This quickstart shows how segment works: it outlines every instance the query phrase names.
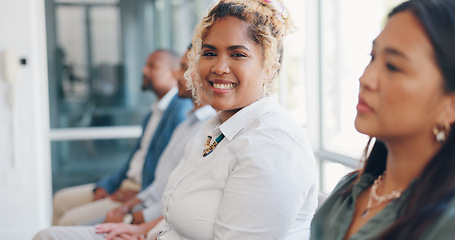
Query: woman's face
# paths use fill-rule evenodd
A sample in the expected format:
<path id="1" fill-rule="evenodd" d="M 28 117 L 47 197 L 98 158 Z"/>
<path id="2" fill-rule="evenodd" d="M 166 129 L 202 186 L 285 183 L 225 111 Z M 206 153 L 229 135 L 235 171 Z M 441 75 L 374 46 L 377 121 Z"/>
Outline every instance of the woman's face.
<path id="1" fill-rule="evenodd" d="M 411 12 L 405 11 L 392 16 L 384 29 L 373 43 L 372 56 L 371 60 L 360 79 L 360 85 L 359 100 L 355 122 L 356 129 L 360 132 L 380 139 L 384 141 L 418 137 L 431 138 L 433 126 L 443 121 L 443 112 L 449 97 L 443 93 L 443 79 L 434 57 L 433 48 L 423 28 Z"/>
<path id="2" fill-rule="evenodd" d="M 249 38 L 248 23 L 237 18 L 228 16 L 217 20 L 210 28 L 203 42 L 201 56 L 198 65 L 198 71 L 203 89 L 207 96 L 209 104 L 215 109 L 224 113 L 227 117 L 226 119 L 234 114 L 243 107 L 247 106 L 263 97 L 263 87 L 266 77 L 263 67 L 263 61 L 262 48 Z"/>

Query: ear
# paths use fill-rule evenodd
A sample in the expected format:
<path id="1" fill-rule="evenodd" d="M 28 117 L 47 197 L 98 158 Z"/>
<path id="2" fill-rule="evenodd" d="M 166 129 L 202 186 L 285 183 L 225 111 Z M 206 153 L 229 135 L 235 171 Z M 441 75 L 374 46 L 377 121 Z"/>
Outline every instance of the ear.
<path id="1" fill-rule="evenodd" d="M 448 122 L 449 124 L 453 124 L 455 121 L 455 93 L 452 93 L 447 96 L 447 100 L 445 108 L 443 112 L 443 122 Z"/>

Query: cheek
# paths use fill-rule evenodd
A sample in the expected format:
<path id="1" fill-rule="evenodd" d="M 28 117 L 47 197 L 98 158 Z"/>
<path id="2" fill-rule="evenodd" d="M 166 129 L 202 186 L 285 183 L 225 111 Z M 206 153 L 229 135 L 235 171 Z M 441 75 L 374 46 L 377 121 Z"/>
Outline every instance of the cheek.
<path id="1" fill-rule="evenodd" d="M 205 61 L 201 59 L 200 61 L 199 59 L 199 62 L 197 66 L 197 72 L 200 78 L 203 79 L 208 75 L 208 69 L 209 71 L 208 65 L 209 64 Z"/>
<path id="2" fill-rule="evenodd" d="M 382 96 L 383 103 L 382 106 L 382 114 L 386 114 L 385 119 L 389 119 L 391 120 L 395 119 L 404 124 L 404 126 L 419 122 L 421 123 L 425 122 L 433 117 L 438 108 L 437 103 L 434 96 L 435 92 L 431 90 L 433 88 L 429 87 L 422 89 L 418 89 L 409 87 L 411 88 L 399 88 L 394 91 L 390 91 Z"/>

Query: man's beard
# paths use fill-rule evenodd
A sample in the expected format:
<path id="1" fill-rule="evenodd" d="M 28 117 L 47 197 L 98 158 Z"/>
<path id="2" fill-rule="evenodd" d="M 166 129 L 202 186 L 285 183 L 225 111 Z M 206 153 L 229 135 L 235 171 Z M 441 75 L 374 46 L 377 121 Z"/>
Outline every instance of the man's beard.
<path id="1" fill-rule="evenodd" d="M 144 77 L 142 82 L 142 86 L 141 87 L 142 91 L 153 91 L 153 87 L 151 83 L 152 81 L 148 79 L 144 79 L 146 78 Z"/>

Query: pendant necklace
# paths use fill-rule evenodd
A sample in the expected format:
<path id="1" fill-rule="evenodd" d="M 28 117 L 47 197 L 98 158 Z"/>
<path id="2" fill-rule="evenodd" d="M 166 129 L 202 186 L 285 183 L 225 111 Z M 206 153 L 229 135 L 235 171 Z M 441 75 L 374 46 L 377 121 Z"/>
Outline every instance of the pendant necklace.
<path id="1" fill-rule="evenodd" d="M 384 203 L 390 202 L 391 201 L 400 197 L 402 193 L 402 189 L 401 191 L 393 191 L 390 193 L 386 195 L 380 196 L 377 194 L 377 190 L 386 174 L 385 172 L 379 176 L 378 177 L 374 182 L 371 188 L 369 195 L 369 197 L 366 209 L 362 212 L 361 216 L 362 218 L 366 217 L 371 209 L 376 207 Z"/>
<path id="2" fill-rule="evenodd" d="M 224 134 L 220 134 L 211 144 L 212 136 L 208 136 L 206 141 L 203 153 L 203 157 L 205 157 L 214 151 L 214 150 L 217 146 L 224 138 L 225 137 Z"/>

